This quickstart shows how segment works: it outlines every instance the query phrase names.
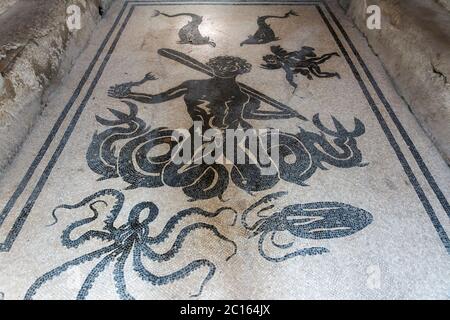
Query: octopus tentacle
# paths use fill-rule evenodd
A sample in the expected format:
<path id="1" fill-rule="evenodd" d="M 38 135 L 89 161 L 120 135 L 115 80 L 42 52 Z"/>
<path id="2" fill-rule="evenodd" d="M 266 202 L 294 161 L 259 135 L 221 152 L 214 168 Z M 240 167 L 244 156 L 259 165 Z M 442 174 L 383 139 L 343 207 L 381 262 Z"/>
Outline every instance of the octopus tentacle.
<path id="1" fill-rule="evenodd" d="M 63 245 L 67 248 L 76 248 L 83 243 L 88 240 L 95 238 L 99 239 L 103 241 L 112 241 L 113 237 L 108 233 L 100 231 L 92 230 L 88 231 L 75 240 L 71 240 L 70 237 L 70 232 L 74 229 L 72 229 L 67 232 L 63 232 L 63 234 L 61 237 Z"/>
<path id="2" fill-rule="evenodd" d="M 269 203 L 283 196 L 287 195 L 287 192 L 276 192 L 278 193 L 273 193 L 265 196 L 252 205 L 242 213 L 241 220 L 242 225 L 247 229 L 249 230 L 253 230 L 255 229 L 262 223 L 263 219 L 260 220 L 251 226 L 248 224 L 247 219 L 248 214 L 254 210 L 256 208 L 264 204 Z M 259 214 L 263 211 L 264 211 L 271 208 L 270 204 L 268 207 L 262 209 L 257 213 Z"/>
<path id="3" fill-rule="evenodd" d="M 268 206 L 263 208 L 258 211 L 256 215 L 257 215 L 258 218 L 267 218 L 270 217 L 262 214 L 264 211 L 267 211 L 272 209 L 276 206 L 274 205 L 270 205 Z"/>
<path id="4" fill-rule="evenodd" d="M 233 221 L 232 226 L 235 224 L 237 217 L 237 212 L 233 208 L 229 207 L 224 207 L 219 209 L 214 212 L 210 212 L 203 210 L 199 208 L 191 208 L 183 210 L 179 212 L 174 216 L 169 219 L 167 223 L 162 230 L 157 236 L 153 237 L 148 236 L 147 243 L 154 244 L 160 243 L 167 239 L 177 224 L 184 218 L 188 216 L 195 215 L 200 215 L 206 217 L 215 217 L 224 211 L 229 210 L 235 213 L 235 216 Z"/>
<path id="5" fill-rule="evenodd" d="M 119 251 L 119 253 L 123 250 L 120 248 L 115 251 L 109 254 L 105 257 L 98 263 L 96 265 L 90 272 L 86 278 L 82 286 L 79 291 L 77 296 L 77 300 L 85 300 L 89 292 L 98 276 L 104 271 L 108 264 L 112 262 L 115 258 L 117 255 Z"/>
<path id="6" fill-rule="evenodd" d="M 95 230 L 91 230 L 86 232 L 73 241 L 70 237 L 71 232 L 75 229 L 80 226 L 96 220 L 98 216 L 98 212 L 94 205 L 94 204 L 99 203 L 103 203 L 106 205 L 108 204 L 104 201 L 99 200 L 88 205 L 93 212 L 95 214 L 91 217 L 77 221 L 68 226 L 63 232 L 61 236 L 62 243 L 65 247 L 70 248 L 75 248 L 86 241 L 92 238 L 97 238 L 101 240 L 112 240 L 110 233 Z"/>
<path id="7" fill-rule="evenodd" d="M 269 256 L 265 253 L 263 244 L 268 234 L 268 232 L 264 232 L 259 239 L 258 244 L 258 250 L 261 256 L 267 260 L 271 262 L 282 262 L 294 257 L 301 256 L 308 256 L 321 254 L 329 252 L 329 250 L 325 248 L 321 247 L 314 247 L 302 249 L 300 249 L 291 253 L 285 255 L 281 257 L 273 257 Z"/>
<path id="8" fill-rule="evenodd" d="M 76 209 L 81 207 L 102 196 L 110 195 L 116 198 L 116 202 L 111 211 L 111 213 L 115 213 L 119 207 L 119 212 L 122 207 L 124 200 L 124 195 L 119 191 L 112 189 L 105 189 L 99 191 L 92 195 L 87 197 L 81 201 L 75 204 L 71 205 L 66 204 L 58 206 L 54 209 L 52 213 L 52 217 L 54 218 L 54 222 L 48 226 L 51 226 L 57 223 L 58 219 L 55 212 L 59 209 Z"/>
<path id="9" fill-rule="evenodd" d="M 208 260 L 203 259 L 194 261 L 190 263 L 186 266 L 177 271 L 167 275 L 162 276 L 158 276 L 153 274 L 145 268 L 142 262 L 141 255 L 141 246 L 135 246 L 134 251 L 134 255 L 133 259 L 134 263 L 134 269 L 142 279 L 151 283 L 154 285 L 164 285 L 186 277 L 198 269 L 202 267 L 208 267 L 209 271 L 207 275 L 204 280 L 203 280 L 198 293 L 191 295 L 194 297 L 199 296 L 202 292 L 205 285 L 213 276 L 215 274 L 216 268 L 214 264 Z"/>
<path id="10" fill-rule="evenodd" d="M 46 273 L 37 279 L 30 287 L 27 291 L 24 300 L 31 300 L 36 293 L 39 288 L 47 282 L 56 277 L 60 275 L 66 271 L 70 268 L 83 263 L 90 261 L 114 250 L 119 246 L 114 244 L 109 246 L 89 253 L 69 261 L 54 269 Z"/>
<path id="11" fill-rule="evenodd" d="M 237 251 L 237 247 L 235 242 L 229 239 L 220 233 L 215 226 L 209 224 L 203 223 L 195 223 L 182 229 L 178 235 L 172 247 L 166 253 L 160 254 L 156 253 L 149 247 L 145 245 L 141 246 L 144 248 L 144 255 L 151 259 L 159 262 L 168 260 L 174 257 L 176 253 L 180 250 L 184 241 L 188 235 L 188 234 L 197 229 L 207 229 L 213 232 L 215 236 L 223 240 L 232 244 L 234 248 L 233 253 L 225 259 L 228 261 L 231 257 L 235 255 Z"/>
<path id="12" fill-rule="evenodd" d="M 300 256 L 308 256 L 319 255 L 330 252 L 329 251 L 329 250 L 323 247 L 309 247 L 311 248 L 300 249 L 294 252 L 290 253 L 278 258 L 268 257 L 265 258 L 268 260 L 274 262 L 282 262 L 295 257 Z"/>
<path id="13" fill-rule="evenodd" d="M 276 236 L 277 231 L 273 231 L 271 235 L 271 243 L 276 247 L 282 249 L 286 249 L 291 248 L 294 242 L 292 240 L 290 243 L 284 244 L 280 244 L 275 241 L 275 234 Z"/>
<path id="14" fill-rule="evenodd" d="M 117 292 L 122 300 L 133 300 L 135 299 L 132 295 L 127 292 L 124 273 L 124 267 L 127 259 L 131 251 L 133 244 L 132 242 L 130 245 L 127 245 L 123 252 L 117 260 L 114 270 L 114 279 L 116 287 Z"/>

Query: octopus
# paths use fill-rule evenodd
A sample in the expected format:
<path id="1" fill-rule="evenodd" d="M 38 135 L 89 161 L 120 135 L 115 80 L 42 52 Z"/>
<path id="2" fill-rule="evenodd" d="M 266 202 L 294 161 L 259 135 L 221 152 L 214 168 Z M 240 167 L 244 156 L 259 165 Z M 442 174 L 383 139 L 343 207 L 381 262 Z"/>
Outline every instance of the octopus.
<path id="1" fill-rule="evenodd" d="M 154 250 L 153 246 L 163 243 L 168 239 L 177 224 L 189 216 L 201 216 L 209 218 L 215 217 L 227 210 L 237 214 L 232 208 L 224 207 L 214 212 L 208 212 L 196 207 L 183 210 L 172 216 L 165 225 L 160 233 L 154 236 L 150 235 L 151 224 L 157 218 L 159 211 L 157 206 L 152 202 L 141 202 L 134 206 L 128 214 L 127 222 L 119 226 L 116 225 L 116 221 L 123 208 L 125 197 L 120 191 L 112 189 L 104 189 L 92 195 L 73 205 L 64 204 L 55 208 L 52 215 L 55 220 L 52 225 L 58 223 L 57 210 L 62 209 L 71 210 L 88 206 L 92 212 L 91 216 L 71 223 L 61 234 L 62 245 L 68 249 L 75 248 L 93 239 L 101 240 L 107 244 L 101 248 L 75 258 L 62 264 L 39 277 L 30 287 L 25 295 L 25 299 L 32 299 L 41 287 L 70 269 L 93 260 L 99 261 L 86 277 L 77 294 L 77 299 L 81 300 L 86 299 L 96 280 L 99 276 L 109 265 L 114 264 L 113 275 L 116 291 L 121 299 L 131 300 L 135 297 L 128 291 L 125 279 L 125 264 L 129 259 L 133 267 L 133 271 L 144 281 L 156 286 L 162 286 L 187 277 L 201 268 L 207 268 L 208 272 L 201 284 L 198 292 L 191 296 L 195 297 L 199 296 L 207 282 L 212 279 L 216 271 L 216 265 L 207 259 L 198 259 L 191 262 L 177 271 L 164 275 L 156 275 L 144 265 L 145 260 L 154 261 L 158 263 L 168 261 L 176 256 L 188 235 L 197 230 L 206 229 L 219 239 L 233 246 L 233 252 L 225 260 L 229 260 L 236 252 L 236 244 L 218 231 L 214 225 L 202 222 L 196 222 L 188 225 L 181 229 L 171 247 L 167 252 L 159 253 Z M 106 196 L 114 198 L 114 202 L 109 211 L 103 219 L 103 226 L 101 230 L 91 229 L 74 238 L 74 234 L 80 227 L 84 227 L 100 218 L 98 204 L 109 205 L 102 199 Z M 236 223 L 236 215 L 232 224 Z"/>
<path id="2" fill-rule="evenodd" d="M 336 202 L 320 202 L 288 205 L 280 210 L 273 210 L 277 207 L 275 201 L 283 196 L 287 195 L 287 192 L 277 192 L 265 196 L 245 210 L 241 217 L 241 223 L 251 233 L 250 237 L 254 237 L 259 236 L 258 245 L 258 251 L 263 258 L 271 262 L 282 262 L 298 256 L 305 256 L 320 255 L 329 252 L 327 248 L 320 246 L 299 249 L 285 254 L 279 257 L 274 257 L 267 253 L 265 246 L 268 238 L 270 240 L 269 244 L 278 249 L 285 251 L 293 247 L 294 241 L 286 243 L 280 243 L 276 241 L 277 234 L 285 232 L 295 239 L 299 238 L 319 241 L 321 240 L 348 237 L 362 230 L 372 223 L 373 219 L 372 215 L 363 209 L 357 208 L 347 204 Z M 252 224 L 248 224 L 248 215 L 255 215 L 259 219 Z"/>

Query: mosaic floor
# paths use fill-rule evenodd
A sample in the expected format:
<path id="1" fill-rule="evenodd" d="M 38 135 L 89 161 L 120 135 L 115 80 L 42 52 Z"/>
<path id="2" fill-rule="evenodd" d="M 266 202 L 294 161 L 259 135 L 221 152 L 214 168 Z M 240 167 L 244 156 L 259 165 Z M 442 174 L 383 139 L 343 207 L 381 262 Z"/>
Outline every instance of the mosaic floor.
<path id="1" fill-rule="evenodd" d="M 4 299 L 372 299 L 450 298 L 450 207 L 447 199 L 450 192 L 450 171 L 393 88 L 379 61 L 371 52 L 363 38 L 334 1 L 260 2 L 184 2 L 118 1 L 93 35 L 90 43 L 58 90 L 0 185 L 0 295 Z M 177 164 L 170 156 L 176 144 L 172 138 L 177 129 L 195 133 L 194 122 L 200 122 L 204 129 L 276 129 L 280 156 L 276 173 L 265 174 L 259 164 L 201 163 Z"/>

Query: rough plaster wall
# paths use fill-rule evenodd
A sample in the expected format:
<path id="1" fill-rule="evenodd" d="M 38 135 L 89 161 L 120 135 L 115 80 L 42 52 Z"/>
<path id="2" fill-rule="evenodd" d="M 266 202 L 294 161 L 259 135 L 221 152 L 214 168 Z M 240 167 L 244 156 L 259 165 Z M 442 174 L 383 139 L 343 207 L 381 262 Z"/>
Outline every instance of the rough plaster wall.
<path id="1" fill-rule="evenodd" d="M 0 5 L 0 15 L 4 13 L 5 12 L 17 2 L 17 0 L 1 0 Z"/>
<path id="2" fill-rule="evenodd" d="M 436 0 L 437 2 L 443 6 L 448 10 L 450 11 L 450 0 Z"/>
<path id="3" fill-rule="evenodd" d="M 100 0 L 96 1 L 76 0 L 14 0 L 15 4 L 0 15 L 0 24 L 2 28 L 0 35 L 0 175 L 6 166 L 17 152 L 32 126 L 36 118 L 44 108 L 47 92 L 51 91 L 52 87 L 59 85 L 59 81 L 70 68 L 74 60 L 84 48 L 97 22 L 101 18 L 99 12 L 106 10 L 113 0 Z M 82 29 L 71 33 L 66 26 L 66 9 L 69 4 L 77 4 L 81 7 L 83 25 Z M 2 8 L 6 8 L 6 3 L 2 0 Z"/>
<path id="4" fill-rule="evenodd" d="M 450 164 L 450 85 L 449 81 L 450 73 L 450 13 L 432 0 L 369 0 L 365 1 L 357 0 L 340 0 L 341 5 L 347 9 L 347 13 L 352 17 L 358 27 L 365 35 L 376 54 L 378 54 L 386 69 L 391 76 L 399 92 L 403 96 L 424 129 L 428 134 L 441 152 L 446 161 Z M 380 5 L 382 12 L 382 30 L 368 30 L 366 26 L 364 2 L 369 5 L 373 4 Z M 444 1 L 450 4 L 450 0 Z"/>

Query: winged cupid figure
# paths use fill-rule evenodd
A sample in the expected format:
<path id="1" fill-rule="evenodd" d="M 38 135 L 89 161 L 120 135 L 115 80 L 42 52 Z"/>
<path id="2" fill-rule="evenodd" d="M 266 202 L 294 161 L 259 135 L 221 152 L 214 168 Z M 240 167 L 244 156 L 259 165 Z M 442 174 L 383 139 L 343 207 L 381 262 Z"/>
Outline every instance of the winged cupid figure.
<path id="1" fill-rule="evenodd" d="M 298 86 L 294 79 L 295 74 L 300 74 L 306 77 L 310 80 L 313 80 L 313 76 L 320 78 L 329 78 L 336 77 L 340 79 L 339 73 L 335 72 L 326 72 L 322 71 L 320 65 L 335 56 L 340 56 L 337 52 L 326 54 L 319 56 L 315 53 L 315 49 L 311 47 L 303 46 L 301 50 L 290 52 L 287 51 L 280 46 L 272 46 L 271 49 L 272 54 L 264 56 L 263 59 L 266 62 L 260 66 L 265 69 L 272 70 L 283 69 L 286 74 L 286 79 L 295 91 Z"/>

